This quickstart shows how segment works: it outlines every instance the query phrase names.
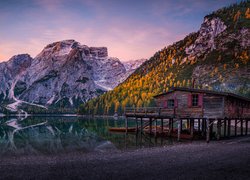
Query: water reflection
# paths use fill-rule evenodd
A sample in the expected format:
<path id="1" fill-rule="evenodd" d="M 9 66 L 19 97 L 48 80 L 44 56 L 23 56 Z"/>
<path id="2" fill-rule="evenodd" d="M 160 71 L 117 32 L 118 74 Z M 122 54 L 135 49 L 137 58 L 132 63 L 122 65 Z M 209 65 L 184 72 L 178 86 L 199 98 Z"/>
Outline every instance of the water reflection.
<path id="1" fill-rule="evenodd" d="M 76 151 L 91 151 L 111 149 L 116 148 L 111 142 L 99 137 L 96 133 L 89 130 L 83 126 L 77 119 L 67 118 L 34 118 L 30 117 L 26 119 L 18 119 L 13 118 L 9 120 L 3 119 L 1 120 L 0 137 L 0 155 L 25 154 L 49 154 L 65 152 Z"/>
<path id="2" fill-rule="evenodd" d="M 124 126 L 124 120 L 120 119 L 106 118 L 88 118 L 66 117 L 29 117 L 24 119 L 20 118 L 13 118 L 9 119 L 6 117 L 0 119 L 0 156 L 7 155 L 19 155 L 42 154 L 51 154 L 68 152 L 79 151 L 83 152 L 96 151 L 103 151 L 112 150 L 117 148 L 121 149 L 128 148 L 139 148 L 157 146 L 172 144 L 172 141 L 168 139 L 151 137 L 140 133 L 135 134 L 115 133 L 110 133 L 108 130 L 109 127 L 119 127 Z M 128 124 L 133 127 L 133 121 Z"/>

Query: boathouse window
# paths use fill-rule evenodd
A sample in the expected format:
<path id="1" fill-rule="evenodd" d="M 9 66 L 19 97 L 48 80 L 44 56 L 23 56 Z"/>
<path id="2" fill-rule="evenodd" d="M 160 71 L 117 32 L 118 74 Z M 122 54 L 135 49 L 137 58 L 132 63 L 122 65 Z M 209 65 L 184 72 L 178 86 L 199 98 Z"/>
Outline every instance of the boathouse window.
<path id="1" fill-rule="evenodd" d="M 170 108 L 174 108 L 175 104 L 174 103 L 174 99 L 169 99 L 167 102 L 167 107 Z"/>
<path id="2" fill-rule="evenodd" d="M 192 97 L 192 106 L 198 106 L 199 97 L 198 94 L 193 94 Z"/>

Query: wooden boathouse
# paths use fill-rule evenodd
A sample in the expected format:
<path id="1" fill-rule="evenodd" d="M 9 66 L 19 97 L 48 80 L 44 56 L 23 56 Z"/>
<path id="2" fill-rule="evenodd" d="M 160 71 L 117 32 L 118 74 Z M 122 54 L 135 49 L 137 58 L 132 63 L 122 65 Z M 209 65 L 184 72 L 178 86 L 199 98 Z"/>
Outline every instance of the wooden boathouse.
<path id="1" fill-rule="evenodd" d="M 176 136 L 179 140 L 186 137 L 193 139 L 195 135 L 205 138 L 209 142 L 210 138 L 213 137 L 217 138 L 218 140 L 222 137 L 227 137 L 241 135 L 247 135 L 248 131 L 250 116 L 250 99 L 232 93 L 222 92 L 200 89 L 176 87 L 165 93 L 154 96 L 156 104 L 156 107 L 130 108 L 126 108 L 125 112 L 126 120 L 130 119 L 135 119 L 137 125 L 136 128 L 129 128 L 126 121 L 126 131 L 146 131 L 152 134 L 164 134 L 170 136 Z"/>

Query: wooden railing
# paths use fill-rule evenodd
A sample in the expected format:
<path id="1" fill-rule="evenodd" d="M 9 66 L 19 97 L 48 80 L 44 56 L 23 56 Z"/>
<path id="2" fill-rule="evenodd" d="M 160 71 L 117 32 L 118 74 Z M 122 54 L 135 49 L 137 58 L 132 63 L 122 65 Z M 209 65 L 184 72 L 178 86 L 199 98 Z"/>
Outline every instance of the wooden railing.
<path id="1" fill-rule="evenodd" d="M 134 108 L 129 107 L 125 108 L 125 115 L 128 116 L 156 116 L 175 117 L 203 117 L 203 113 L 202 108 L 180 108 L 182 109 L 175 108 L 173 109 L 161 107 L 140 107 Z"/>
<path id="2" fill-rule="evenodd" d="M 125 115 L 130 116 L 134 115 L 141 116 L 139 115 L 144 116 L 164 116 L 162 115 L 167 116 L 174 116 L 175 112 L 175 110 L 173 109 L 169 109 L 161 107 L 142 107 L 132 108 L 128 107 L 126 108 L 125 109 Z"/>

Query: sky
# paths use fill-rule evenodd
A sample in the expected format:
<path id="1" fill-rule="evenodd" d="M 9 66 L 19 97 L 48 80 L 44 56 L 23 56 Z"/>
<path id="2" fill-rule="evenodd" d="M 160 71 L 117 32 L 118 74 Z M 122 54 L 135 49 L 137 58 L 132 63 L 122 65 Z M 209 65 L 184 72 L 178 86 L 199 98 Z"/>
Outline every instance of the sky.
<path id="1" fill-rule="evenodd" d="M 0 61 L 5 61 L 9 59 L 14 55 L 27 53 L 34 57 L 48 44 L 58 41 L 69 39 L 73 39 L 90 47 L 108 47 L 108 52 L 110 57 L 117 57 L 122 61 L 133 60 L 143 58 L 149 58 L 157 51 L 183 38 L 190 33 L 198 30 L 203 20 L 204 16 L 222 7 L 227 6 L 241 0 L 0 0 Z"/>

